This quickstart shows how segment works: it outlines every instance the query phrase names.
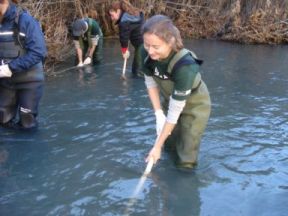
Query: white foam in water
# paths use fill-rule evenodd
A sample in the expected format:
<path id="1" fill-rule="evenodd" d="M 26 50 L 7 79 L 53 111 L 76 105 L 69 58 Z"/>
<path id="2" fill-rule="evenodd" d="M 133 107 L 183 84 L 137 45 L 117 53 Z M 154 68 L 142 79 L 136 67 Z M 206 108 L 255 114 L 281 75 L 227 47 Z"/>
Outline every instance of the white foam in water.
<path id="1" fill-rule="evenodd" d="M 132 206 L 133 206 L 137 199 L 136 199 L 139 193 L 140 193 L 147 178 L 147 175 L 151 172 L 154 162 L 152 158 L 148 161 L 148 163 L 145 170 L 140 179 L 129 201 L 124 214 L 126 216 L 130 215 Z"/>

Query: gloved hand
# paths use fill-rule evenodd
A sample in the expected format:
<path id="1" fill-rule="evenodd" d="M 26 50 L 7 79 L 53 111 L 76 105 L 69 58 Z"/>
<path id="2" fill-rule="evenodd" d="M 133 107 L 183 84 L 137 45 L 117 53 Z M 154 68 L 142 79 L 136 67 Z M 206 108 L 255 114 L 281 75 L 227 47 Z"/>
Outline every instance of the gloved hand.
<path id="1" fill-rule="evenodd" d="M 83 63 L 85 65 L 91 64 L 91 60 L 92 62 L 91 57 L 88 56 L 88 58 L 87 56 Z"/>
<path id="2" fill-rule="evenodd" d="M 161 110 L 157 110 L 155 113 L 156 121 L 156 130 L 157 136 L 160 134 L 163 128 L 166 121 L 166 117 L 163 112 L 163 110 L 159 109 Z"/>
<path id="3" fill-rule="evenodd" d="M 13 76 L 12 75 L 12 73 L 8 65 L 9 64 L 3 64 L 5 65 L 0 65 L 0 78 L 9 77 Z"/>
<path id="4" fill-rule="evenodd" d="M 124 59 L 128 59 L 130 57 L 130 53 L 129 50 L 125 50 L 127 51 L 124 53 L 122 53 Z"/>
<path id="5" fill-rule="evenodd" d="M 83 67 L 85 65 L 81 62 L 79 62 L 77 66 L 78 67 Z"/>

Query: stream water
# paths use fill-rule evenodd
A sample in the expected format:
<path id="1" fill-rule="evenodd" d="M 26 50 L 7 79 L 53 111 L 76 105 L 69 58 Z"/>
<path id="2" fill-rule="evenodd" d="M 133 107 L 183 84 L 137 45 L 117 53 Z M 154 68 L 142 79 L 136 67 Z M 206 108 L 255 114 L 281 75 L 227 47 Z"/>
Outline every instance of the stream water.
<path id="1" fill-rule="evenodd" d="M 166 152 L 144 182 L 142 189 L 127 212 L 127 206 L 135 188 L 145 168 L 144 158 L 150 149 L 155 138 L 155 119 L 142 79 L 129 79 L 125 81 L 120 79 L 123 62 L 117 40 L 106 40 L 104 46 L 104 56 L 106 60 L 103 65 L 93 70 L 72 68 L 47 79 L 45 93 L 40 104 L 39 129 L 36 133 L 29 133 L 0 129 L 0 216 L 40 215 L 79 216 L 85 215 L 116 216 L 125 214 L 139 216 L 267 216 L 286 216 L 288 212 L 288 129 L 288 46 L 245 45 L 203 40 L 186 40 L 185 46 L 195 51 L 204 62 L 200 72 L 210 91 L 212 102 L 212 113 L 201 144 L 198 167 L 192 172 L 184 172 L 176 169 Z M 131 62 L 128 62 L 127 76 L 131 74 Z"/>

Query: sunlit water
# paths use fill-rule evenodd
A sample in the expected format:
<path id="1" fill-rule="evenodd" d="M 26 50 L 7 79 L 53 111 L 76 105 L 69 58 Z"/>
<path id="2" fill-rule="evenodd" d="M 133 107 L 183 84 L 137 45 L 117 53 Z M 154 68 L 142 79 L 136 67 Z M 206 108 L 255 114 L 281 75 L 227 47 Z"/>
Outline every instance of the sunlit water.
<path id="1" fill-rule="evenodd" d="M 65 215 L 80 216 L 84 215 L 115 216 L 127 214 L 141 216 L 231 216 L 260 216 L 286 216 L 288 212 L 288 97 L 288 68 L 288 46 L 269 46 L 241 45 L 212 41 L 185 41 L 186 46 L 192 49 L 205 61 L 202 70 L 202 75 L 210 91 L 213 104 L 211 117 L 202 142 L 197 169 L 190 173 L 177 170 L 167 153 L 163 153 L 161 161 L 153 169 L 133 203 L 127 210 L 132 195 L 146 166 L 144 159 L 155 139 L 154 116 L 142 79 L 129 79 L 125 81 L 120 79 L 122 63 L 118 41 L 110 40 L 105 43 L 105 63 L 94 71 L 73 69 L 60 72 L 54 77 L 48 77 L 45 92 L 40 108 L 40 127 L 37 133 L 23 133 L 0 129 L 0 216 L 41 215 Z M 129 77 L 131 68 L 129 63 L 127 74 Z"/>

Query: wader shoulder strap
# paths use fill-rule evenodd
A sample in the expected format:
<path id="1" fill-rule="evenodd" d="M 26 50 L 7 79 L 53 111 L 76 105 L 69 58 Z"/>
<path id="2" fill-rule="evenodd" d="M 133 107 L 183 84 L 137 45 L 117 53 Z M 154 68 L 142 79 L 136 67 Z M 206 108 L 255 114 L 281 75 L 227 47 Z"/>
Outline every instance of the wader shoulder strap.
<path id="1" fill-rule="evenodd" d="M 176 53 L 169 63 L 168 66 L 167 70 L 168 74 L 172 74 L 171 73 L 176 63 L 183 57 L 190 52 L 188 51 L 190 50 L 185 49 L 181 49 L 180 51 Z"/>
<path id="2" fill-rule="evenodd" d="M 174 56 L 169 63 L 167 70 L 167 73 L 170 74 L 171 74 L 173 70 L 175 65 L 179 62 L 179 60 L 185 56 L 185 55 L 190 54 L 193 58 L 197 64 L 201 65 L 204 62 L 201 60 L 199 60 L 194 52 L 184 48 L 182 49 L 174 55 Z"/>
<path id="3" fill-rule="evenodd" d="M 20 34 L 19 19 L 22 13 L 26 11 L 22 8 L 18 6 L 17 6 L 15 19 L 14 20 L 15 24 L 14 28 L 13 32 L 14 30 L 14 36 L 16 36 L 17 41 L 21 47 L 23 50 L 24 48 L 23 41 L 21 41 Z"/>

